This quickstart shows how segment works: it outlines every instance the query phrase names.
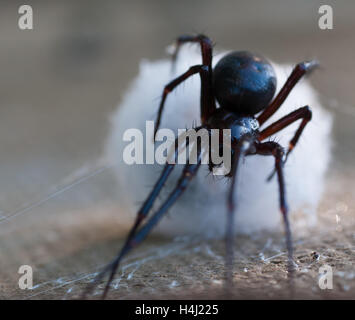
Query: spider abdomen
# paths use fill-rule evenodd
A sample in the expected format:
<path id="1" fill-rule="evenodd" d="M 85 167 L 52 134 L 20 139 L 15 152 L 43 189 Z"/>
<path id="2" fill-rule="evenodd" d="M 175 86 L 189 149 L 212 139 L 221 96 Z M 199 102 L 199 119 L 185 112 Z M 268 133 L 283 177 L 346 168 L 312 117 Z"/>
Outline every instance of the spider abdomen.
<path id="1" fill-rule="evenodd" d="M 274 95 L 276 88 L 276 77 L 272 66 L 266 59 L 259 55 L 244 51 L 239 51 L 230 53 L 223 57 L 217 64 L 214 69 L 213 78 L 216 98 L 222 108 L 238 113 L 238 114 L 253 115 L 265 108 L 270 102 Z"/>

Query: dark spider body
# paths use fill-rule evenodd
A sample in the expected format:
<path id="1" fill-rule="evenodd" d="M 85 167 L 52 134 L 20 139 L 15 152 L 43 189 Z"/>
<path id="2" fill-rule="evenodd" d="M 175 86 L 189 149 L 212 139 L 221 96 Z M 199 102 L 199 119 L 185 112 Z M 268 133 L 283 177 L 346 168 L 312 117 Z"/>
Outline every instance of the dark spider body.
<path id="1" fill-rule="evenodd" d="M 246 136 L 255 137 L 258 135 L 259 124 L 254 115 L 266 107 L 270 102 L 274 95 L 276 88 L 276 77 L 272 66 L 266 59 L 259 55 L 244 51 L 235 51 L 226 55 L 218 62 L 213 71 L 213 84 L 215 97 L 220 106 L 207 121 L 207 127 L 215 129 L 231 129 L 231 136 L 232 142 L 235 146 L 241 138 Z"/>
<path id="2" fill-rule="evenodd" d="M 230 53 L 225 56 L 218 62 L 213 71 L 213 81 L 216 98 L 222 108 L 236 113 L 240 115 L 254 115 L 264 109 L 270 102 L 274 95 L 276 88 L 276 77 L 273 68 L 269 62 L 259 55 L 244 51 Z"/>
<path id="3" fill-rule="evenodd" d="M 235 200 L 236 179 L 238 164 L 241 157 L 255 155 L 273 156 L 275 160 L 275 172 L 278 178 L 280 207 L 285 229 L 288 258 L 288 270 L 291 280 L 294 271 L 292 238 L 288 215 L 283 169 L 283 165 L 289 154 L 293 149 L 307 124 L 311 119 L 312 113 L 308 106 L 297 109 L 263 129 L 263 125 L 280 107 L 298 81 L 309 71 L 318 65 L 316 61 L 303 62 L 296 65 L 280 92 L 274 97 L 276 86 L 276 79 L 274 71 L 270 63 L 261 56 L 244 51 L 228 53 L 218 63 L 212 70 L 212 41 L 204 35 L 191 36 L 187 35 L 178 38 L 176 50 L 173 56 L 174 61 L 177 56 L 179 48 L 183 43 L 195 42 L 200 44 L 202 55 L 202 64 L 190 67 L 185 73 L 173 80 L 165 86 L 157 117 L 155 134 L 159 127 L 166 99 L 169 93 L 181 83 L 191 76 L 198 73 L 201 79 L 201 126 L 195 129 L 205 128 L 209 133 L 213 129 L 231 129 L 231 152 L 232 158 L 231 171 L 225 175 L 231 179 L 231 184 L 227 199 L 226 252 L 226 284 L 231 286 L 233 279 L 233 255 Z M 105 297 L 115 274 L 123 257 L 146 238 L 151 231 L 174 203 L 178 200 L 196 174 L 201 164 L 202 153 L 201 142 L 197 142 L 198 146 L 198 154 L 197 163 L 193 164 L 187 163 L 176 185 L 167 198 L 157 210 L 150 214 L 153 205 L 175 165 L 171 163 L 166 164 L 159 178 L 145 201 L 139 210 L 134 224 L 122 248 L 116 257 L 98 276 L 93 284 L 87 289 L 90 290 L 103 278 L 106 273 L 110 274 L 103 295 Z M 278 143 L 264 140 L 298 120 L 302 120 L 295 134 L 289 143 L 285 158 L 285 151 Z M 181 147 L 176 139 L 175 158 Z M 220 105 L 217 109 L 216 99 Z M 214 165 L 209 165 L 211 171 Z M 146 224 L 141 223 L 147 219 Z"/>
<path id="4" fill-rule="evenodd" d="M 207 127 L 213 129 L 220 129 L 221 136 L 220 141 L 222 142 L 222 129 L 230 129 L 232 143 L 235 147 L 243 137 L 248 137 L 256 139 L 259 133 L 259 124 L 254 115 L 264 109 L 270 102 L 274 95 L 276 88 L 276 78 L 274 70 L 270 63 L 262 56 L 245 51 L 236 51 L 228 54 L 221 58 L 213 70 L 213 85 L 215 97 L 220 106 L 211 116 L 206 123 Z"/>

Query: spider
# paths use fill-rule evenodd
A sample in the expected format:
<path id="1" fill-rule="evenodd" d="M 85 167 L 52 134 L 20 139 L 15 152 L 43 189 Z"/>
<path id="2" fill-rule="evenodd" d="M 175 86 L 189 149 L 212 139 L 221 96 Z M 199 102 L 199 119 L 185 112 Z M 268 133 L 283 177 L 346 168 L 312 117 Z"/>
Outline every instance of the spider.
<path id="1" fill-rule="evenodd" d="M 196 74 L 200 74 L 201 84 L 200 109 L 201 127 L 209 131 L 213 129 L 231 129 L 231 170 L 226 176 L 231 179 L 231 183 L 227 198 L 226 253 L 225 264 L 227 285 L 232 283 L 232 274 L 236 178 L 238 165 L 241 157 L 253 155 L 273 156 L 275 160 L 275 168 L 268 180 L 276 173 L 278 178 L 280 210 L 283 219 L 288 257 L 288 274 L 291 278 L 294 270 L 292 237 L 288 214 L 283 167 L 290 153 L 296 145 L 305 127 L 312 117 L 312 112 L 308 106 L 299 108 L 261 130 L 263 125 L 280 107 L 298 81 L 308 72 L 318 66 L 317 62 L 313 60 L 297 64 L 280 91 L 273 100 L 276 89 L 276 77 L 272 66 L 266 59 L 259 55 L 245 51 L 234 51 L 221 58 L 213 70 L 212 68 L 213 46 L 212 41 L 206 35 L 184 35 L 177 38 L 175 51 L 173 55 L 173 63 L 175 62 L 181 45 L 189 42 L 200 44 L 202 59 L 202 64 L 192 66 L 184 73 L 165 86 L 158 111 L 154 136 L 158 131 L 163 113 L 165 102 L 169 94 L 180 84 L 188 78 Z M 187 163 L 175 187 L 157 211 L 156 210 L 142 227 L 142 223 L 147 217 L 153 205 L 174 167 L 175 163 L 167 163 L 149 195 L 137 213 L 136 219 L 129 233 L 123 246 L 116 257 L 96 278 L 87 291 L 90 291 L 106 274 L 110 274 L 102 296 L 106 297 L 111 283 L 123 257 L 144 240 L 161 219 L 184 192 L 200 167 L 202 155 L 201 145 L 198 149 L 197 164 Z M 289 144 L 287 152 L 277 143 L 273 141 L 263 141 L 298 120 L 302 120 Z M 175 158 L 181 146 L 176 139 Z M 214 165 L 209 165 L 210 171 Z"/>

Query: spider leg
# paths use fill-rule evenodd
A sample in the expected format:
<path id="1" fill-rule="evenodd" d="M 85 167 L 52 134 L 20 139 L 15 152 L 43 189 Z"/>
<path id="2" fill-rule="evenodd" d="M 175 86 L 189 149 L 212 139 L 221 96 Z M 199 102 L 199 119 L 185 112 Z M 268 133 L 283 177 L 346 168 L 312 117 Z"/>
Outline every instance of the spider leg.
<path id="1" fill-rule="evenodd" d="M 288 272 L 292 280 L 294 270 L 293 253 L 292 235 L 289 221 L 288 212 L 288 207 L 286 197 L 285 183 L 282 162 L 282 158 L 284 154 L 284 150 L 278 143 L 274 142 L 266 142 L 264 143 L 256 143 L 256 154 L 261 155 L 273 155 L 275 158 L 275 164 L 277 175 L 278 175 L 279 193 L 280 208 L 283 218 L 286 236 L 286 244 L 288 255 Z"/>
<path id="2" fill-rule="evenodd" d="M 110 267 L 111 271 L 109 279 L 106 284 L 102 298 L 105 298 L 109 289 L 109 287 L 118 268 L 120 262 L 122 258 L 145 239 L 153 228 L 157 224 L 167 211 L 177 200 L 183 193 L 191 180 L 195 175 L 201 163 L 201 155 L 199 154 L 197 164 L 187 164 L 184 169 L 182 174 L 175 188 L 171 193 L 167 199 L 163 204 L 151 217 L 147 222 L 128 243 L 125 249 L 121 251 Z"/>
<path id="3" fill-rule="evenodd" d="M 312 112 L 308 106 L 305 106 L 294 111 L 275 122 L 270 125 L 262 131 L 260 133 L 258 140 L 261 141 L 288 126 L 297 120 L 302 119 L 302 121 L 300 125 L 292 139 L 290 140 L 288 148 L 286 155 L 286 159 L 283 161 L 283 165 L 286 162 L 289 155 L 296 145 L 304 129 L 312 117 Z M 269 181 L 273 176 L 275 171 L 275 169 L 268 178 Z"/>
<path id="4" fill-rule="evenodd" d="M 234 151 L 232 157 L 232 164 L 230 173 L 227 175 L 232 178 L 230 188 L 228 193 L 227 202 L 228 206 L 227 211 L 226 236 L 225 240 L 226 246 L 226 286 L 228 290 L 232 287 L 233 283 L 233 271 L 234 249 L 233 251 L 234 243 L 234 224 L 235 202 L 235 194 L 237 175 L 238 167 L 241 156 L 247 153 L 250 146 L 250 142 L 252 141 L 252 138 L 248 136 L 244 136 L 233 149 Z"/>
<path id="5" fill-rule="evenodd" d="M 98 276 L 95 280 L 93 286 L 105 276 L 110 271 L 110 275 L 105 287 L 102 298 L 105 298 L 109 289 L 110 285 L 122 259 L 128 253 L 137 245 L 142 242 L 167 211 L 183 193 L 191 180 L 195 175 L 201 164 L 202 157 L 200 144 L 198 142 L 197 159 L 197 164 L 186 164 L 174 190 L 170 194 L 166 201 L 162 205 L 141 228 L 137 231 L 140 224 L 147 215 L 153 203 L 168 177 L 173 167 L 168 166 L 168 163 L 150 195 L 145 202 L 142 207 L 135 223 L 130 232 L 124 245 L 117 256 Z M 178 151 L 176 151 L 175 156 L 177 155 Z"/>
<path id="6" fill-rule="evenodd" d="M 209 71 L 201 76 L 201 119 L 203 123 L 209 118 L 216 109 L 215 99 L 214 97 L 212 79 L 212 60 L 213 44 L 210 38 L 202 34 L 197 35 L 182 35 L 176 39 L 176 45 L 175 50 L 172 56 L 172 69 L 174 70 L 181 45 L 188 43 L 199 43 L 201 48 L 202 58 L 202 65 L 207 66 Z"/>
<path id="7" fill-rule="evenodd" d="M 209 72 L 207 66 L 203 65 L 196 65 L 191 67 L 184 73 L 175 79 L 170 82 L 165 86 L 160 104 L 156 121 L 156 125 L 154 133 L 154 138 L 160 126 L 162 114 L 164 107 L 165 102 L 168 95 L 171 92 L 180 84 L 191 76 L 198 73 L 200 74 L 202 84 L 201 85 L 201 110 L 205 108 L 202 108 L 205 104 L 204 100 L 206 96 L 205 93 L 210 91 L 210 89 L 204 87 L 204 83 L 203 79 Z M 202 119 L 202 124 L 204 121 Z"/>
<path id="8" fill-rule="evenodd" d="M 175 50 L 172 56 L 172 60 L 173 66 L 174 67 L 181 45 L 185 43 L 192 42 L 199 43 L 201 48 L 202 58 L 202 63 L 207 66 L 212 67 L 212 51 L 213 45 L 211 39 L 210 39 L 206 36 L 202 34 L 198 34 L 200 35 L 183 35 L 179 36 L 176 40 L 176 45 Z"/>
<path id="9" fill-rule="evenodd" d="M 294 111 L 275 122 L 270 125 L 262 131 L 260 133 L 259 137 L 259 141 L 261 141 L 279 131 L 280 131 L 297 120 L 302 119 L 302 121 L 293 138 L 290 140 L 288 150 L 286 156 L 293 150 L 297 143 L 305 127 L 312 118 L 312 113 L 311 109 L 307 106 L 298 109 Z"/>
<path id="10" fill-rule="evenodd" d="M 257 117 L 258 123 L 259 121 L 260 126 L 274 114 L 280 107 L 294 87 L 298 82 L 306 73 L 311 71 L 315 69 L 319 65 L 317 61 L 313 60 L 297 64 L 293 71 L 280 91 L 274 99 L 264 111 Z"/>
<path id="11" fill-rule="evenodd" d="M 121 252 L 126 251 L 129 244 L 133 238 L 137 230 L 148 214 L 164 185 L 174 168 L 176 163 L 177 157 L 181 149 L 179 145 L 179 137 L 175 141 L 174 163 L 167 162 L 160 176 L 149 195 L 137 213 L 135 221 L 131 229 L 121 250 Z M 112 267 L 112 262 L 97 276 L 92 285 L 88 287 L 83 296 L 84 297 L 89 293 L 90 293 L 93 288 Z M 185 148 L 187 148 L 189 144 L 189 139 L 186 139 Z M 201 129 L 203 127 L 198 127 L 194 129 L 197 130 Z"/>

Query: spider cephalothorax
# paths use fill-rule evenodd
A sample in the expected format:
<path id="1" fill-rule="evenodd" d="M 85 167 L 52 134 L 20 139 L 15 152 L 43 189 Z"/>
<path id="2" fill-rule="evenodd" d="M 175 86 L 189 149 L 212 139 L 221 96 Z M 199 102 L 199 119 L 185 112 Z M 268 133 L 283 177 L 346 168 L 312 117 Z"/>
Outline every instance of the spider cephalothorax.
<path id="1" fill-rule="evenodd" d="M 226 256 L 226 283 L 230 285 L 232 281 L 233 247 L 234 227 L 236 174 L 239 161 L 242 156 L 258 155 L 273 156 L 275 160 L 275 171 L 278 177 L 280 206 L 285 228 L 288 254 L 288 274 L 293 275 L 293 252 L 291 232 L 289 223 L 283 171 L 283 165 L 288 155 L 296 145 L 306 125 L 311 119 L 312 113 L 308 106 L 299 108 L 263 129 L 263 125 L 280 107 L 300 78 L 318 65 L 314 60 L 297 64 L 279 93 L 274 97 L 276 86 L 276 79 L 274 71 L 270 63 L 259 55 L 244 51 L 229 53 L 221 59 L 212 70 L 212 41 L 204 35 L 191 36 L 187 35 L 178 38 L 176 50 L 172 58 L 176 59 L 180 46 L 187 42 L 195 42 L 200 44 L 202 53 L 202 64 L 193 66 L 180 76 L 168 83 L 164 88 L 156 122 L 155 134 L 159 127 L 166 99 L 169 93 L 181 83 L 191 76 L 198 73 L 201 78 L 201 126 L 197 129 L 204 128 L 209 132 L 213 129 L 230 129 L 232 142 L 230 151 L 232 160 L 230 172 L 225 175 L 231 179 L 230 190 L 227 197 Z M 164 168 L 158 180 L 137 214 L 136 220 L 122 248 L 117 256 L 99 275 L 91 288 L 108 273 L 110 274 L 103 295 L 105 297 L 122 258 L 138 244 L 142 242 L 154 227 L 184 192 L 200 167 L 203 150 L 201 142 L 197 141 L 198 153 L 197 162 L 186 164 L 176 186 L 158 209 L 150 214 L 153 205 L 174 167 L 176 163 L 167 163 Z M 298 120 L 302 121 L 290 142 L 286 154 L 283 149 L 278 143 L 264 140 Z M 175 144 L 175 158 L 182 146 L 178 138 Z M 142 227 L 142 223 L 149 215 L 149 219 Z M 210 165 L 211 171 L 214 166 Z"/>

